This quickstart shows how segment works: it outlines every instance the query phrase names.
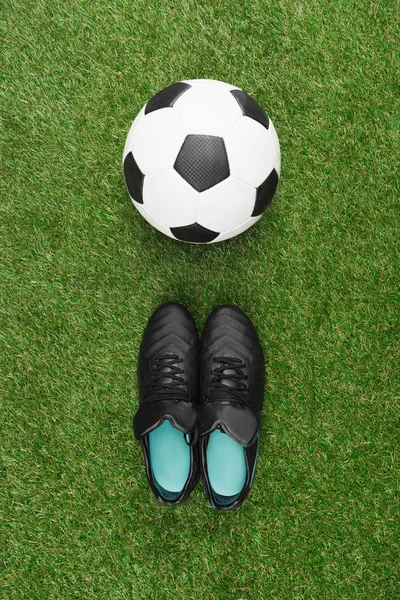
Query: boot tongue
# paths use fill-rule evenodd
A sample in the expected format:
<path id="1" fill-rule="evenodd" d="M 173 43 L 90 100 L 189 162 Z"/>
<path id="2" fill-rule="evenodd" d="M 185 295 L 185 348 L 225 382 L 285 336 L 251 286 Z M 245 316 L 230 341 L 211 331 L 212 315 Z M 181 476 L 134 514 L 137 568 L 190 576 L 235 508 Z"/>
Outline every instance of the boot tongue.
<path id="1" fill-rule="evenodd" d="M 248 447 L 253 444 L 257 436 L 259 429 L 259 418 L 253 409 L 246 405 L 235 403 L 227 394 L 225 398 L 222 394 L 216 402 L 206 402 L 199 407 L 199 430 L 200 436 L 208 435 L 218 428 L 244 447 Z"/>
<path id="2" fill-rule="evenodd" d="M 197 406 L 189 402 L 182 400 L 164 399 L 156 401 L 144 403 L 139 408 L 134 418 L 134 431 L 137 439 L 141 439 L 160 425 L 163 421 L 168 420 L 177 429 L 185 434 L 189 434 L 195 431 L 198 417 L 197 410 Z"/>

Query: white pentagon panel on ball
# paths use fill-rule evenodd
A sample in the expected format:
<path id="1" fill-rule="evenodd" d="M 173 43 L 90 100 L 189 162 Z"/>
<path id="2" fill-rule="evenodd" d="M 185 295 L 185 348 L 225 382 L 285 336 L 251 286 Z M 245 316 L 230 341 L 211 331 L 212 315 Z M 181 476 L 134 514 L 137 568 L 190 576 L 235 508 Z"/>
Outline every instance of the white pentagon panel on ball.
<path id="1" fill-rule="evenodd" d="M 230 230 L 240 225 L 251 216 L 255 203 L 256 189 L 232 177 L 230 177 L 206 191 L 200 193 L 197 222 L 201 225 L 214 231 L 222 232 Z"/>
<path id="2" fill-rule="evenodd" d="M 184 80 L 184 83 L 186 83 L 192 86 L 208 85 L 208 86 L 212 85 L 213 86 L 218 86 L 227 90 L 228 91 L 234 90 L 236 89 L 240 89 L 240 88 L 218 80 L 208 79 L 197 79 L 193 80 Z"/>
<path id="3" fill-rule="evenodd" d="M 144 205 L 133 201 L 134 205 L 139 212 L 144 218 L 147 222 L 162 233 L 170 237 L 171 238 L 175 239 L 171 232 L 169 228 L 158 221 L 147 209 Z"/>
<path id="4" fill-rule="evenodd" d="M 138 113 L 133 122 L 128 133 L 125 144 L 124 149 L 123 156 L 123 160 L 124 160 L 126 156 L 131 150 L 132 139 L 133 135 L 136 130 L 139 123 L 144 117 L 144 113 L 145 107 L 143 107 L 139 113 Z"/>
<path id="5" fill-rule="evenodd" d="M 275 156 L 275 162 L 274 166 L 278 174 L 278 176 L 280 176 L 281 164 L 281 159 L 280 146 L 278 136 L 274 126 L 271 120 L 270 121 L 269 128 L 269 132 L 271 136 L 274 148 Z"/>
<path id="6" fill-rule="evenodd" d="M 244 222 L 238 226 L 230 230 L 223 232 L 214 240 L 210 243 L 215 243 L 227 240 L 241 234 L 248 229 L 258 221 L 262 216 L 257 216 L 255 217 L 251 217 Z"/>
<path id="7" fill-rule="evenodd" d="M 222 137 L 232 128 L 242 115 L 240 107 L 235 99 L 227 88 L 219 85 L 194 85 L 178 98 L 174 105 L 173 109 L 177 114 L 181 122 L 189 134 L 199 134 L 219 136 Z"/>
<path id="8" fill-rule="evenodd" d="M 143 201 L 145 207 L 159 222 L 168 227 L 180 227 L 196 222 L 199 193 L 191 186 L 174 170 L 170 170 L 152 174 L 144 178 Z"/>
<path id="9" fill-rule="evenodd" d="M 265 180 L 275 165 L 275 155 L 273 141 L 267 129 L 262 125 L 253 119 L 243 116 L 231 131 L 226 135 L 224 139 L 229 162 L 231 175 L 252 186 L 257 187 Z"/>
<path id="10" fill-rule="evenodd" d="M 185 138 L 186 133 L 176 114 L 172 108 L 164 108 L 145 115 L 138 123 L 131 140 L 131 145 L 130 149 L 141 171 L 146 175 L 172 168 L 179 150 Z"/>

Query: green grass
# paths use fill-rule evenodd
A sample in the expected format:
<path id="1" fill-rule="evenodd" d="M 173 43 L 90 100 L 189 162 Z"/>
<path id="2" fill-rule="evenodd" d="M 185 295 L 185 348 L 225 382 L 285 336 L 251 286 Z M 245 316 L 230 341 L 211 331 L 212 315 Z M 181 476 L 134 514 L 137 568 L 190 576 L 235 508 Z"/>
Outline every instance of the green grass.
<path id="1" fill-rule="evenodd" d="M 399 384 L 397 240 L 399 223 L 397 163 L 399 149 L 397 80 L 399 65 L 396 43 L 396 4 L 393 0 L 348 2 L 240 1 L 195 3 L 190 0 L 165 1 L 5 0 L 3 7 L 2 117 L 0 398 L 1 418 L 0 449 L 0 597 L 6 599 L 205 599 L 263 600 L 398 599 L 398 492 L 396 473 Z M 267 381 L 258 473 L 250 497 L 239 511 L 223 514 L 209 508 L 200 485 L 186 504 L 169 510 L 154 501 L 146 481 L 140 448 L 133 438 L 131 419 L 137 406 L 135 370 L 140 337 L 150 312 L 166 299 L 186 303 L 201 329 L 210 310 L 219 303 L 235 302 L 249 313 L 260 334 L 267 359 Z M 207 248 L 176 243 L 151 228 L 131 206 L 124 185 L 120 157 L 132 118 L 151 95 L 172 81 L 202 77 L 220 79 L 242 87 L 268 110 L 280 137 L 283 162 L 281 185 L 271 206 L 259 224 L 237 239 Z"/>

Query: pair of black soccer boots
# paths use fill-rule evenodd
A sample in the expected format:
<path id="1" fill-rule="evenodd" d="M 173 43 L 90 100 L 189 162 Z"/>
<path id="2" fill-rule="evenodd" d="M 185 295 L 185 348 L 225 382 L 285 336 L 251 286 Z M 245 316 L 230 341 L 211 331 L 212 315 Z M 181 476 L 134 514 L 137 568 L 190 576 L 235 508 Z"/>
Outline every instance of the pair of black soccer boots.
<path id="1" fill-rule="evenodd" d="M 136 438 L 141 441 L 149 483 L 157 499 L 167 505 L 175 505 L 185 500 L 197 484 L 201 471 L 208 500 L 214 508 L 225 510 L 239 507 L 246 497 L 253 482 L 256 467 L 261 413 L 263 403 L 265 374 L 263 353 L 255 328 L 249 319 L 239 308 L 229 305 L 220 306 L 211 313 L 205 326 L 201 343 L 194 321 L 188 311 L 181 304 L 170 303 L 160 306 L 151 316 L 144 332 L 139 354 L 138 372 L 139 392 L 139 408 L 134 418 L 134 430 Z"/>

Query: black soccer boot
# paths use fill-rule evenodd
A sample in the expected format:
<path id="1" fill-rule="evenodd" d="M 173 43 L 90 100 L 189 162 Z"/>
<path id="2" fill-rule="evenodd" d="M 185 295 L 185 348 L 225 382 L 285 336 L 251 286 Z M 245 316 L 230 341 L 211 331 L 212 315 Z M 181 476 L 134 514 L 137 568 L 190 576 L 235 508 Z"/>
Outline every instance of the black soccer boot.
<path id="1" fill-rule="evenodd" d="M 178 304 L 170 303 L 160 306 L 151 316 L 145 329 L 139 351 L 138 372 L 139 394 L 139 408 L 134 418 L 134 430 L 136 438 L 141 441 L 145 462 L 147 476 L 152 490 L 158 500 L 166 505 L 175 505 L 186 499 L 194 488 L 199 478 L 199 463 L 197 441 L 198 407 L 198 383 L 200 348 L 199 336 L 194 322 L 187 309 Z"/>
<path id="2" fill-rule="evenodd" d="M 201 355 L 199 425 L 201 466 L 207 498 L 214 508 L 225 510 L 239 507 L 247 496 L 254 479 L 257 459 L 260 423 L 260 415 L 263 405 L 265 377 L 264 356 L 256 330 L 244 312 L 235 306 L 225 305 L 215 309 L 208 318 L 203 334 Z"/>

